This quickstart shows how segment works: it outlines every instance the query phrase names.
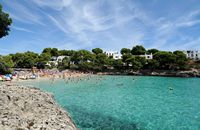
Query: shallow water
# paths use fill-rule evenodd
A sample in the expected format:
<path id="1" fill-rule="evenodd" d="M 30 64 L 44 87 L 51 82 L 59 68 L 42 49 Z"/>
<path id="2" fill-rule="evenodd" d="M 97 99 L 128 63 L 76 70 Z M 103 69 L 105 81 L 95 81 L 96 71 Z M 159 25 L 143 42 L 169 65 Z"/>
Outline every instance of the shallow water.
<path id="1" fill-rule="evenodd" d="M 53 82 L 49 80 L 37 81 L 31 82 L 29 81 L 21 83 L 26 84 L 30 84 L 49 92 L 53 93 L 58 103 L 69 112 L 75 122 L 80 129 L 103 129 L 111 130 L 109 129 L 136 130 L 200 130 L 200 78 L 171 78 L 163 77 L 121 76 L 93 76 L 79 79 L 63 80 L 57 80 Z"/>

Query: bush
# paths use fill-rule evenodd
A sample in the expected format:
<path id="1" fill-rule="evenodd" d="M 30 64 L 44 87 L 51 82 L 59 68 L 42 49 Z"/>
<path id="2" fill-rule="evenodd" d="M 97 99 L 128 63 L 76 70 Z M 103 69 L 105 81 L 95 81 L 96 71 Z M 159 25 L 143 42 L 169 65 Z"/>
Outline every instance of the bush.
<path id="1" fill-rule="evenodd" d="M 0 74 L 8 74 L 12 72 L 12 69 L 10 68 L 8 68 L 10 67 L 3 62 L 0 62 Z"/>

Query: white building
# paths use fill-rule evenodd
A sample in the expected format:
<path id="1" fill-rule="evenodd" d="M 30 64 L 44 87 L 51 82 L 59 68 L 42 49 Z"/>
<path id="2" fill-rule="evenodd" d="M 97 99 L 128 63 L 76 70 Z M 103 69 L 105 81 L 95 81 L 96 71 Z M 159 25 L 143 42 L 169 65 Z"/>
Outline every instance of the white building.
<path id="1" fill-rule="evenodd" d="M 195 60 L 200 60 L 200 51 L 196 50 L 188 50 L 186 51 L 182 51 L 186 54 L 187 58 L 189 58 Z"/>
<path id="2" fill-rule="evenodd" d="M 122 58 L 122 55 L 118 52 L 108 51 L 110 52 L 103 52 L 109 57 L 113 57 L 113 59 L 117 60 Z"/>
<path id="3" fill-rule="evenodd" d="M 118 52 L 114 52 L 110 51 L 108 52 L 103 52 L 109 57 L 113 57 L 113 59 L 117 60 L 118 59 L 122 59 L 122 55 Z M 146 54 L 146 53 L 143 55 L 138 55 L 136 56 L 144 57 L 146 59 L 153 59 L 153 57 L 152 53 L 150 54 Z"/>
<path id="4" fill-rule="evenodd" d="M 140 57 L 144 57 L 146 59 L 153 59 L 153 57 L 152 53 L 150 54 L 146 54 L 146 53 L 143 55 L 139 55 Z"/>
<path id="5" fill-rule="evenodd" d="M 50 66 L 50 63 L 52 63 L 56 65 L 58 65 L 58 62 L 62 62 L 62 60 L 66 57 L 70 58 L 68 57 L 70 56 L 61 56 L 55 57 L 56 56 L 52 57 L 48 63 L 46 64 Z"/>
<path id="6" fill-rule="evenodd" d="M 70 56 L 58 56 L 57 58 L 57 62 L 62 62 L 62 60 L 66 57 L 70 58 L 68 57 Z"/>

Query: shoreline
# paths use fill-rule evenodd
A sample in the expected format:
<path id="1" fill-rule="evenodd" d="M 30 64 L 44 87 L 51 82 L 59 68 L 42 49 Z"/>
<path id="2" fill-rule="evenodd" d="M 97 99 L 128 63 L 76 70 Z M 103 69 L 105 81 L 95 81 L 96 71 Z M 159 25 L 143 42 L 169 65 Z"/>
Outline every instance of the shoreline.
<path id="1" fill-rule="evenodd" d="M 112 72 L 100 72 L 96 74 L 99 75 L 117 75 L 132 76 L 153 76 L 157 77 L 155 76 L 160 77 L 173 77 L 188 78 L 200 78 L 200 71 L 195 71 L 197 70 L 193 71 L 194 70 L 188 71 L 161 71 L 163 70 L 156 71 L 144 70 L 140 70 L 142 71 L 138 71 L 122 72 L 118 71 Z"/>
<path id="2" fill-rule="evenodd" d="M 4 81 L 0 82 L 1 84 L 8 83 L 12 84 L 26 81 L 34 81 L 49 80 L 53 81 L 59 79 L 64 79 L 64 80 L 76 78 L 87 77 L 87 76 L 89 77 L 95 75 L 114 75 L 119 76 L 117 75 L 126 76 L 145 76 L 170 77 L 190 78 L 200 78 L 200 72 L 199 70 L 181 71 L 160 70 L 151 71 L 151 70 L 130 71 L 125 72 L 119 71 L 112 71 L 98 72 L 94 72 L 90 71 L 90 72 L 81 71 L 75 70 L 77 71 L 71 70 L 65 70 L 61 72 L 55 72 L 51 70 L 45 70 L 49 72 L 47 73 L 33 73 L 30 71 L 25 71 L 27 72 L 22 71 L 21 73 L 19 70 L 18 74 L 22 77 L 28 77 L 27 75 L 37 74 L 38 76 L 35 78 L 23 78 L 17 77 L 14 78 L 10 81 Z"/>

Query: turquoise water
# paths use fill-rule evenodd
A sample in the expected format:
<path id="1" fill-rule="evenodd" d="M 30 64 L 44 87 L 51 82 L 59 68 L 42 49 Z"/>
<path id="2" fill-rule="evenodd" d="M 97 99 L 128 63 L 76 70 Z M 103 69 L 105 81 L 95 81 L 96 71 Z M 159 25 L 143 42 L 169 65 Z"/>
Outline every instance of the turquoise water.
<path id="1" fill-rule="evenodd" d="M 200 130 L 200 79 L 196 78 L 176 78 L 156 77 L 112 76 L 94 76 L 78 79 L 66 80 L 57 80 L 53 82 L 49 80 L 37 82 L 24 82 L 38 87 L 46 91 L 53 93 L 58 103 L 69 112 L 76 124 L 81 129 L 100 129 L 105 130 L 115 129 L 128 130 Z"/>

